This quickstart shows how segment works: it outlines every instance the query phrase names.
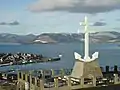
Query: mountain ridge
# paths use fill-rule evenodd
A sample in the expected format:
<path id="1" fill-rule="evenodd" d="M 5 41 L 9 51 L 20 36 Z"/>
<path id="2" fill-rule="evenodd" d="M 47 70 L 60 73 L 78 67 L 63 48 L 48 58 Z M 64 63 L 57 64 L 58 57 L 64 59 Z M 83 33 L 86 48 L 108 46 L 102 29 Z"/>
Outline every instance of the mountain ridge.
<path id="1" fill-rule="evenodd" d="M 12 43 L 27 44 L 41 44 L 56 43 L 70 43 L 79 42 L 83 42 L 84 40 L 84 33 L 78 33 L 80 34 L 76 33 L 43 33 L 39 35 L 30 34 L 26 35 L 21 35 L 6 33 L 0 33 L 0 43 Z M 120 41 L 120 32 L 110 31 L 106 31 L 104 32 L 100 32 L 90 33 L 90 43 L 119 43 Z"/>

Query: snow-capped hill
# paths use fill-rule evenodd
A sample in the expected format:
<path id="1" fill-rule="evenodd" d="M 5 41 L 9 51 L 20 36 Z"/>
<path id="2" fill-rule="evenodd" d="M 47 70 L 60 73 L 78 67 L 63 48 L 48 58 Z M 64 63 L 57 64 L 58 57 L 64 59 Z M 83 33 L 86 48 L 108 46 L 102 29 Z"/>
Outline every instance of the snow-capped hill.
<path id="1" fill-rule="evenodd" d="M 44 44 L 49 43 L 68 43 L 83 42 L 84 40 L 84 33 L 78 33 L 80 34 L 74 33 L 45 33 L 38 35 L 28 34 L 30 35 L 18 35 L 14 34 L 2 33 L 4 34 L 0 34 L 0 43 L 15 43 L 26 44 L 30 44 L 39 43 L 37 44 L 46 43 Z M 120 42 L 120 33 L 118 32 L 98 32 L 94 33 L 90 33 L 90 42 L 95 43 L 111 43 Z"/>
<path id="2" fill-rule="evenodd" d="M 46 36 L 42 36 L 44 35 L 37 37 L 37 39 L 32 42 L 37 43 L 45 43 L 43 44 L 48 43 L 56 43 L 56 41 L 52 39 L 50 38 L 52 37 Z"/>
<path id="3" fill-rule="evenodd" d="M 110 32 L 98 32 L 94 34 L 95 38 L 97 35 L 98 37 L 101 36 L 108 36 L 109 37 L 116 38 L 118 37 L 114 34 Z"/>

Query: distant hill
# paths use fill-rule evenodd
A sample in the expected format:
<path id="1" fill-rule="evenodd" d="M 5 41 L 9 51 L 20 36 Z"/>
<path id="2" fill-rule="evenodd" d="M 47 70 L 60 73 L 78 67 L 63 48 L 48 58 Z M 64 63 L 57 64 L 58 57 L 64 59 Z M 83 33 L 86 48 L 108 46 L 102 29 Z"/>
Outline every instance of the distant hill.
<path id="1" fill-rule="evenodd" d="M 5 33 L 1 33 L 0 36 L 0 43 L 12 43 L 27 44 L 40 44 L 55 43 L 68 43 L 83 42 L 84 40 L 84 34 L 82 33 L 79 34 L 75 33 L 45 33 L 38 35 L 28 34 L 30 35 L 21 35 L 11 34 Z M 112 32 L 101 32 L 91 33 L 90 36 L 90 42 L 93 43 L 119 43 L 120 41 L 120 33 L 118 32 L 114 32 L 110 31 Z"/>
<path id="2" fill-rule="evenodd" d="M 0 36 L 0 43 L 15 43 L 26 44 L 31 43 L 35 40 L 36 36 L 31 34 L 27 35 L 21 35 L 11 34 L 5 33 L 1 33 Z"/>

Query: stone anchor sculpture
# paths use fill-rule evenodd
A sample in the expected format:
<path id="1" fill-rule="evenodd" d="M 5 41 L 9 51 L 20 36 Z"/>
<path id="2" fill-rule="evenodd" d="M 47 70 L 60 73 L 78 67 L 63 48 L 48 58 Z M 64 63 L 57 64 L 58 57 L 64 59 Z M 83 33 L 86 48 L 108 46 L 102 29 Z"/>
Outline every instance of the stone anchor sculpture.
<path id="1" fill-rule="evenodd" d="M 89 57 L 89 36 L 88 25 L 88 21 L 86 15 L 85 18 L 84 22 L 83 22 L 79 24 L 85 26 L 85 32 L 84 47 L 84 51 L 85 49 L 84 54 L 85 55 L 83 59 L 82 59 L 81 55 L 76 52 L 74 52 L 74 54 L 76 61 L 74 66 L 73 69 L 71 76 L 71 77 L 78 78 L 84 77 L 85 78 L 89 78 L 93 77 L 97 78 L 98 77 L 102 77 L 103 76 L 101 70 L 101 69 L 97 60 L 98 58 L 98 52 L 95 52 L 92 56 L 92 58 Z"/>

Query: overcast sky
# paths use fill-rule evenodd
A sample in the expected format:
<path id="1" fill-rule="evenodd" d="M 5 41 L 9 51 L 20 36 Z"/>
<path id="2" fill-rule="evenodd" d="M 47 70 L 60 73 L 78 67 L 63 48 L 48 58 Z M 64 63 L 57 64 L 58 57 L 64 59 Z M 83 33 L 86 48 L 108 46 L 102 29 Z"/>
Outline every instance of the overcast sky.
<path id="1" fill-rule="evenodd" d="M 54 32 L 59 33 L 59 32 L 66 33 L 72 33 L 76 32 L 77 34 L 78 28 L 80 32 L 83 32 L 84 31 L 82 26 L 79 26 L 79 22 L 83 20 L 84 18 L 84 16 L 88 16 L 88 21 L 89 19 L 90 24 L 89 28 L 90 32 L 107 31 L 120 31 L 120 0 L 0 0 L 0 33 L 5 33 L 24 34 L 37 34 L 49 32 L 54 33 Z"/>

